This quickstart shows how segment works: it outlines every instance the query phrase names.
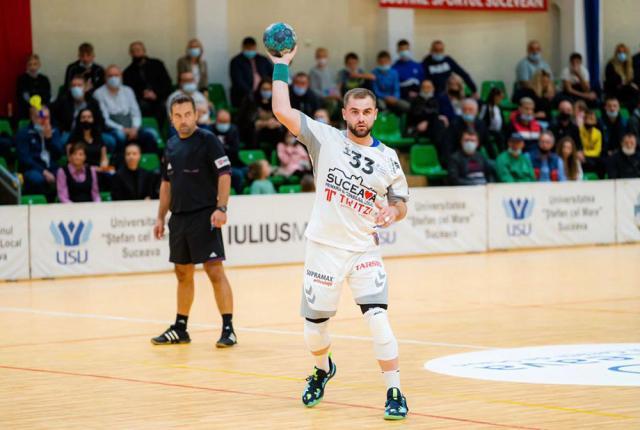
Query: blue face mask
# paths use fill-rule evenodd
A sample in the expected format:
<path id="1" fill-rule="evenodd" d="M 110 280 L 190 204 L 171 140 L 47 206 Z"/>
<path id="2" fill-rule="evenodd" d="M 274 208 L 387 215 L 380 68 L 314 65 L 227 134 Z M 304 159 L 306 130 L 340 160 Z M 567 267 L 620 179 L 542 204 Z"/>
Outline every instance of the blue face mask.
<path id="1" fill-rule="evenodd" d="M 190 82 L 182 84 L 182 90 L 185 92 L 190 94 L 193 93 L 197 90 L 197 86 L 196 83 L 192 82 Z"/>
<path id="2" fill-rule="evenodd" d="M 390 64 L 386 64 L 384 65 L 380 65 L 379 68 L 381 70 L 387 72 L 391 69 L 391 65 Z"/>
<path id="3" fill-rule="evenodd" d="M 305 87 L 295 86 L 294 84 L 293 89 L 293 91 L 295 95 L 299 96 L 303 96 L 307 92 L 307 88 Z"/>
<path id="4" fill-rule="evenodd" d="M 619 114 L 619 112 L 617 111 L 611 111 L 607 110 L 606 113 L 609 118 L 612 119 L 612 120 L 617 118 Z"/>
<path id="5" fill-rule="evenodd" d="M 271 99 L 272 95 L 272 91 L 266 90 L 261 90 L 260 93 L 262 98 L 265 99 Z"/>
<path id="6" fill-rule="evenodd" d="M 464 152 L 470 155 L 474 153 L 477 147 L 477 142 L 472 140 L 467 140 L 469 141 L 464 141 L 462 145 L 463 149 Z"/>
<path id="7" fill-rule="evenodd" d="M 471 114 L 463 114 L 462 117 L 465 122 L 469 123 L 474 122 L 475 118 L 475 115 Z"/>
<path id="8" fill-rule="evenodd" d="M 509 148 L 509 153 L 516 157 L 521 155 L 522 153 L 522 149 L 518 148 L 519 149 Z"/>
<path id="9" fill-rule="evenodd" d="M 244 56 L 249 59 L 253 59 L 256 55 L 258 53 L 254 50 L 244 50 L 243 53 Z"/>
<path id="10" fill-rule="evenodd" d="M 82 87 L 77 86 L 73 86 L 70 88 L 70 92 L 72 96 L 75 100 L 79 100 L 83 98 L 84 96 L 84 88 Z"/>
<path id="11" fill-rule="evenodd" d="M 398 51 L 400 52 L 398 54 L 400 58 L 405 59 L 410 59 L 412 58 L 411 51 L 409 50 Z"/>
<path id="12" fill-rule="evenodd" d="M 438 54 L 432 53 L 434 54 L 431 54 L 433 59 L 438 62 L 443 61 L 445 58 L 445 54 Z"/>
<path id="13" fill-rule="evenodd" d="M 118 76 L 112 76 L 107 79 L 107 84 L 112 88 L 116 89 L 120 87 L 121 85 L 121 78 Z"/>
<path id="14" fill-rule="evenodd" d="M 35 131 L 36 131 L 41 134 L 42 134 L 44 129 L 42 125 L 38 123 L 34 123 L 33 127 Z"/>
<path id="15" fill-rule="evenodd" d="M 533 62 L 537 62 L 540 61 L 541 57 L 540 53 L 531 53 L 533 54 L 529 54 L 528 59 Z"/>
<path id="16" fill-rule="evenodd" d="M 533 115 L 521 114 L 520 117 L 521 120 L 525 122 L 531 122 L 533 119 Z"/>
<path id="17" fill-rule="evenodd" d="M 217 130 L 221 133 L 225 133 L 229 131 L 231 124 L 229 123 L 217 123 L 216 126 Z"/>
<path id="18" fill-rule="evenodd" d="M 194 48 L 189 48 L 188 52 L 190 57 L 195 58 L 199 57 L 201 54 L 201 49 L 197 47 L 192 47 Z"/>
<path id="19" fill-rule="evenodd" d="M 625 62 L 627 59 L 627 54 L 624 52 L 619 52 L 617 55 L 618 60 L 621 62 Z"/>
<path id="20" fill-rule="evenodd" d="M 326 124 L 327 124 L 327 122 L 326 118 L 322 117 L 318 117 L 316 118 L 315 119 L 315 120 L 321 123 Z"/>

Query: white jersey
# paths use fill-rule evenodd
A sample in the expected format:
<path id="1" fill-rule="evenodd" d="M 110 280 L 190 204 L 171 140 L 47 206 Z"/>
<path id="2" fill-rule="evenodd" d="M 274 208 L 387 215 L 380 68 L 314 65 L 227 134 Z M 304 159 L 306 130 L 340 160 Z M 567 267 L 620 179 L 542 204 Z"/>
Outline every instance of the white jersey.
<path id="1" fill-rule="evenodd" d="M 346 133 L 301 114 L 301 126 L 298 138 L 308 149 L 314 168 L 316 194 L 312 215 L 306 231 L 306 237 L 315 242 L 355 252 L 363 252 L 378 247 L 375 219 L 378 211 L 375 205 L 376 200 L 385 199 L 390 203 L 408 200 L 408 185 L 395 151 L 375 139 L 371 146 L 358 145 L 347 138 Z"/>

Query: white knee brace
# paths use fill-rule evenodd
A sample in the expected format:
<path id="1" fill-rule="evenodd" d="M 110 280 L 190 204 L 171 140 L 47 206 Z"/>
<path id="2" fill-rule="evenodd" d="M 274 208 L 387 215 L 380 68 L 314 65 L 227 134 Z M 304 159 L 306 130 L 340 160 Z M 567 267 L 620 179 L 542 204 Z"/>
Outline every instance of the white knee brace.
<path id="1" fill-rule="evenodd" d="M 328 332 L 328 320 L 320 323 L 315 323 L 305 320 L 304 323 L 304 338 L 308 349 L 312 352 L 320 351 L 326 348 L 330 345 L 330 338 Z"/>
<path id="2" fill-rule="evenodd" d="M 398 344 L 388 321 L 387 310 L 380 308 L 371 308 L 364 314 L 365 318 L 369 325 L 373 339 L 375 356 L 379 360 L 383 360 L 385 361 L 394 359 L 398 357 Z"/>

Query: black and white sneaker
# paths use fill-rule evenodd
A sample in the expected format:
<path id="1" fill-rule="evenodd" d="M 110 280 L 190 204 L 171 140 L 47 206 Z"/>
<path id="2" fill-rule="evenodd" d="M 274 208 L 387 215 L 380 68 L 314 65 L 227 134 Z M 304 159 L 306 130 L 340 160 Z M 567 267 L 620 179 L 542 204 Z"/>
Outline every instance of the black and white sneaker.
<path id="1" fill-rule="evenodd" d="M 224 326 L 222 331 L 221 336 L 216 343 L 216 348 L 226 348 L 231 347 L 237 343 L 237 338 L 234 331 L 232 327 Z"/>
<path id="2" fill-rule="evenodd" d="M 158 336 L 151 339 L 151 343 L 155 345 L 185 344 L 190 342 L 191 340 L 187 331 L 178 329 L 172 324 L 165 332 Z"/>

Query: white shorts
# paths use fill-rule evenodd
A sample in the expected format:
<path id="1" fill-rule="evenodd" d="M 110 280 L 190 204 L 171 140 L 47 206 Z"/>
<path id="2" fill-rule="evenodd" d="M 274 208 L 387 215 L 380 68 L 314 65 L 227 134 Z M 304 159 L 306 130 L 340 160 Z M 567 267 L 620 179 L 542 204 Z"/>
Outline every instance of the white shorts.
<path id="1" fill-rule="evenodd" d="M 388 304 L 388 288 L 387 277 L 379 249 L 365 252 L 354 252 L 330 246 L 307 240 L 304 273 L 304 278 L 301 305 L 301 314 L 304 318 L 315 319 L 328 318 L 335 315 L 339 301 L 342 285 L 345 279 L 348 283 L 357 305 Z"/>

